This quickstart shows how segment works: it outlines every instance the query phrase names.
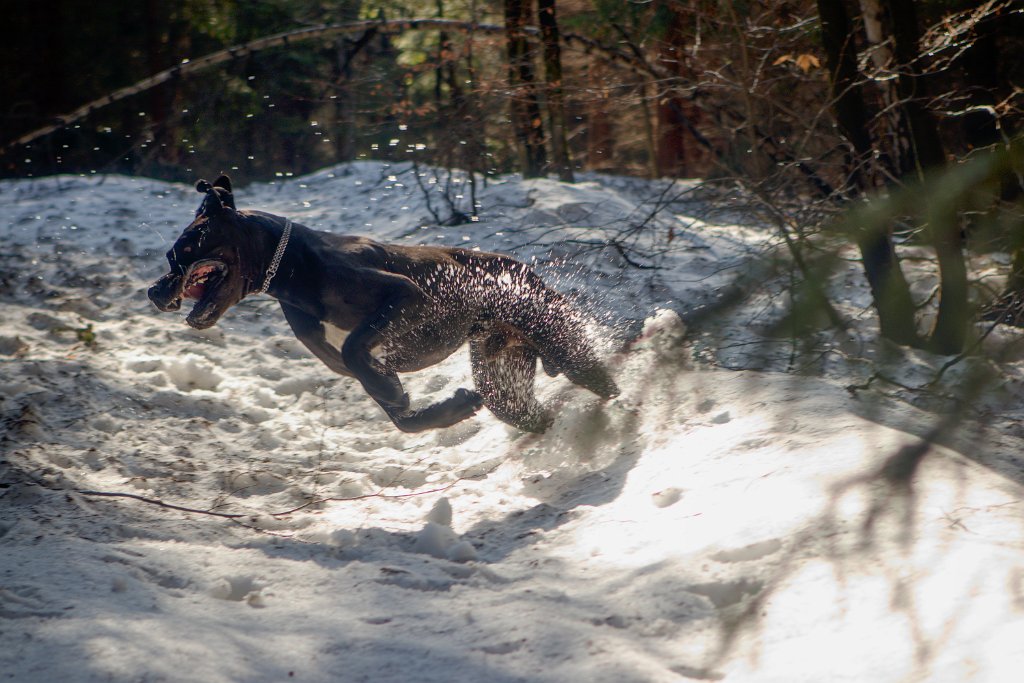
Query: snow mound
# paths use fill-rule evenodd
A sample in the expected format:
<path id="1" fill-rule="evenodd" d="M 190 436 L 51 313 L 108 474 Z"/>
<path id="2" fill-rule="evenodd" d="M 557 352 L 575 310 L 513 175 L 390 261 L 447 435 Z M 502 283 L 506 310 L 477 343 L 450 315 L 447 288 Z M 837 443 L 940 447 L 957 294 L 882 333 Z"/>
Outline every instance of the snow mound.
<path id="1" fill-rule="evenodd" d="M 440 498 L 434 505 L 426 516 L 426 524 L 416 535 L 412 548 L 413 552 L 423 554 L 442 559 L 448 559 L 454 562 L 467 562 L 477 559 L 477 553 L 472 543 L 457 536 L 451 528 L 453 512 L 448 498 Z"/>
<path id="2" fill-rule="evenodd" d="M 181 391 L 188 392 L 196 390 L 207 391 L 215 391 L 223 380 L 222 376 L 216 372 L 214 365 L 206 359 L 193 354 L 187 354 L 182 357 L 164 361 L 163 366 L 164 371 L 169 380 Z"/>

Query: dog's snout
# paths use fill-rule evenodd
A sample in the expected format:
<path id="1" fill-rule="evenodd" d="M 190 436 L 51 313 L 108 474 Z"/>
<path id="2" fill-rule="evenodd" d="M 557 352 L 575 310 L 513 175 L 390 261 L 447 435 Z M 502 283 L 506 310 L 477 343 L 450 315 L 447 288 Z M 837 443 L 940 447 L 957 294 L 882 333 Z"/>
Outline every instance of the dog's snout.
<path id="1" fill-rule="evenodd" d="M 176 311 L 180 309 L 181 303 L 180 298 L 176 296 L 176 289 L 170 285 L 166 276 L 149 288 L 147 293 L 148 297 L 159 310 L 166 312 Z"/>

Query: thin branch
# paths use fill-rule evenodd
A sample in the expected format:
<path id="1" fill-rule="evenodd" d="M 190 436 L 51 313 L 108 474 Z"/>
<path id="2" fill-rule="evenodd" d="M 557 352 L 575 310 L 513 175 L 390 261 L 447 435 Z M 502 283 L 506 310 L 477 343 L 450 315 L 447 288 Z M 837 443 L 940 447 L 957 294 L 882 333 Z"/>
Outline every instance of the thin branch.
<path id="1" fill-rule="evenodd" d="M 940 382 L 945 372 L 975 353 L 985 340 L 995 329 L 1003 321 L 996 319 L 970 346 L 950 360 L 943 364 L 936 376 L 929 384 L 928 386 L 934 385 Z"/>
<path id="2" fill-rule="evenodd" d="M 661 270 L 662 266 L 643 264 L 635 261 L 629 254 L 626 248 L 618 238 L 608 239 L 607 244 L 613 247 L 628 265 L 641 270 Z"/>
<path id="3" fill-rule="evenodd" d="M 323 25 L 276 33 L 183 62 L 90 102 L 67 114 L 57 117 L 54 123 L 27 133 L 0 146 L 0 154 L 16 146 L 25 145 L 89 116 L 92 112 L 177 78 L 224 63 L 244 58 L 255 52 L 276 47 L 289 46 L 295 43 L 352 33 L 376 31 L 390 33 L 411 30 L 441 29 L 469 33 L 477 32 L 500 35 L 506 31 L 503 25 L 437 18 L 416 18 L 393 20 L 369 20 Z M 651 66 L 638 61 L 635 56 L 578 34 L 562 33 L 560 38 L 567 44 L 579 43 L 586 51 L 597 50 L 613 60 L 624 63 L 636 71 L 651 72 Z M 539 35 L 539 28 L 524 26 L 523 32 L 532 37 Z"/>
<path id="4" fill-rule="evenodd" d="M 205 510 L 172 504 L 161 500 L 130 493 L 84 490 L 71 490 L 67 492 L 80 495 L 94 497 L 119 498 L 131 499 L 164 508 L 183 512 L 213 516 L 228 519 L 236 519 L 253 516 L 248 514 L 232 513 L 223 513 L 209 510 Z"/>
<path id="5" fill-rule="evenodd" d="M 379 499 L 396 500 L 449 491 L 463 481 L 464 477 L 459 477 L 444 485 L 429 489 L 412 491 L 399 494 L 385 494 L 381 488 L 375 492 L 351 497 L 322 497 L 312 498 L 300 505 L 290 509 L 277 512 L 265 513 L 271 517 L 278 518 L 286 516 L 318 504 L 332 502 L 351 502 L 370 499 Z M 168 503 L 162 500 L 125 492 L 118 492 L 70 489 L 65 492 L 91 497 L 120 498 L 134 500 L 163 508 L 188 513 L 205 515 L 234 520 L 254 517 L 254 513 L 224 513 Z M 36 483 L 35 485 L 52 490 L 59 490 Z M 494 468 L 484 474 L 488 474 L 498 467 L 497 463 Z"/>

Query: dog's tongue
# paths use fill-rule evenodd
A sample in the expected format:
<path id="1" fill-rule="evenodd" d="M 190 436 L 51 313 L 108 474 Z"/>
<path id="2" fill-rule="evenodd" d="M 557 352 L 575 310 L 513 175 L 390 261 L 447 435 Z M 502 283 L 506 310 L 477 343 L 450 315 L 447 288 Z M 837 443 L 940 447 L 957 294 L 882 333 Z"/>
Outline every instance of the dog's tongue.
<path id="1" fill-rule="evenodd" d="M 201 299 L 205 291 L 205 285 L 201 283 L 196 283 L 186 288 L 183 293 L 185 298 L 196 299 Z"/>
<path id="2" fill-rule="evenodd" d="M 189 275 L 189 281 L 183 291 L 184 298 L 201 299 L 205 291 L 205 284 L 204 277 L 214 270 L 214 266 L 199 266 Z"/>

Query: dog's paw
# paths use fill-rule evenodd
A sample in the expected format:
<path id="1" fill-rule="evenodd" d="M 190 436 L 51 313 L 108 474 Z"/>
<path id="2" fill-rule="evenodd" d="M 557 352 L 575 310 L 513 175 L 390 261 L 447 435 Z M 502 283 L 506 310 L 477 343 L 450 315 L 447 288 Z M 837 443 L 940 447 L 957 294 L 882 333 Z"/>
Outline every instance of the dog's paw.
<path id="1" fill-rule="evenodd" d="M 388 411 L 389 416 L 400 430 L 407 432 L 417 432 L 425 429 L 449 427 L 476 414 L 483 404 L 483 397 L 477 392 L 461 388 L 456 391 L 454 395 L 440 402 L 415 411 L 408 412 Z"/>
<path id="2" fill-rule="evenodd" d="M 449 398 L 425 409 L 422 413 L 431 415 L 433 419 L 437 421 L 440 426 L 449 426 L 475 415 L 483 405 L 483 396 L 476 391 L 460 388 Z"/>
<path id="3" fill-rule="evenodd" d="M 483 406 L 483 396 L 478 392 L 463 388 L 458 388 L 451 400 L 463 404 L 467 407 L 471 408 L 474 413 Z"/>

